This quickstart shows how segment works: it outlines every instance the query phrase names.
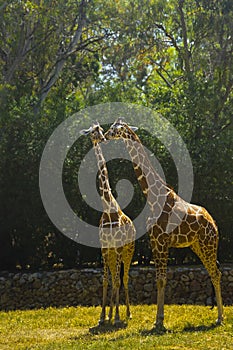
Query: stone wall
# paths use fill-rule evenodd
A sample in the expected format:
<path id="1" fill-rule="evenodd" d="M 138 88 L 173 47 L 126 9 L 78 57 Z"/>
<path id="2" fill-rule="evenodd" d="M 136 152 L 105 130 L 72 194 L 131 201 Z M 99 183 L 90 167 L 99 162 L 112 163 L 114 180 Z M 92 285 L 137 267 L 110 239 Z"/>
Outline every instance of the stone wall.
<path id="1" fill-rule="evenodd" d="M 102 298 L 102 269 L 88 269 L 45 272 L 25 273 L 8 273 L 4 272 L 0 273 L 0 310 L 29 309 L 53 306 L 100 305 Z M 168 304 L 191 304 L 210 305 L 212 289 L 210 279 L 206 271 L 203 267 L 184 267 L 180 268 L 176 267 L 168 268 L 165 302 Z M 150 304 L 156 302 L 155 269 L 152 265 L 151 267 L 132 267 L 130 271 L 129 289 L 130 293 L 130 303 L 135 304 L 141 303 Z M 222 267 L 222 288 L 223 304 L 228 305 L 233 305 L 233 267 Z M 121 301 L 124 302 L 124 293 L 121 289 Z"/>

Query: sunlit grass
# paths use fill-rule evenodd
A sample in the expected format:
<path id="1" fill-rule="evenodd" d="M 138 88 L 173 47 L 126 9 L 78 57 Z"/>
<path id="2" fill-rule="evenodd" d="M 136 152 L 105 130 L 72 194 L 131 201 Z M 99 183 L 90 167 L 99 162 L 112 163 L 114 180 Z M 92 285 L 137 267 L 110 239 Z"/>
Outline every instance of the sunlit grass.
<path id="1" fill-rule="evenodd" d="M 153 323 L 155 318 L 156 306 L 138 305 L 139 306 L 132 306 L 133 320 L 126 322 L 125 318 L 125 307 L 121 306 L 121 312 L 122 320 L 125 321 L 120 328 L 107 325 L 100 328 L 96 327 L 100 313 L 100 307 L 74 307 L 57 309 L 53 308 L 49 308 L 44 310 L 24 311 L 0 312 L 0 349 L 3 350 L 7 349 L 11 350 L 16 349 L 83 349 L 127 349 L 147 349 L 220 349 L 232 349 L 233 343 L 233 307 L 226 307 L 224 310 L 225 318 L 224 325 L 219 327 L 214 327 L 214 321 L 217 316 L 217 312 L 216 307 L 212 312 L 209 307 L 185 305 L 179 306 L 173 305 L 165 306 L 165 325 L 171 331 L 164 334 L 158 334 L 152 331 Z"/>

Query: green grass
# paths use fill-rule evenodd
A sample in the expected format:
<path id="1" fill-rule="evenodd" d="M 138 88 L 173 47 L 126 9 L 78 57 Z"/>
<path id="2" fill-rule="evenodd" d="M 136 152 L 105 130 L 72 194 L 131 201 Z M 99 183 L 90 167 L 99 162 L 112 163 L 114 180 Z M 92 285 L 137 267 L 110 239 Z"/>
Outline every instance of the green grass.
<path id="1" fill-rule="evenodd" d="M 184 305 L 183 306 L 171 305 L 165 305 L 165 325 L 171 331 L 164 334 L 157 334 L 152 331 L 153 323 L 155 318 L 156 306 L 139 305 L 130 307 L 134 318 L 118 328 L 108 325 L 98 328 L 96 326 L 101 311 L 100 307 L 73 307 L 57 309 L 52 308 L 29 311 L 0 312 L 0 350 L 37 349 L 53 350 L 64 349 L 96 349 L 100 350 L 105 349 L 115 349 L 134 350 L 138 349 L 142 350 L 159 349 L 173 350 L 178 349 L 196 350 L 201 349 L 217 349 L 221 350 L 233 348 L 233 307 L 224 307 L 225 320 L 223 326 L 215 327 L 213 322 L 217 316 L 217 312 L 216 308 L 211 311 L 209 307 Z M 120 310 L 123 321 L 124 319 L 125 307 L 121 306 Z"/>

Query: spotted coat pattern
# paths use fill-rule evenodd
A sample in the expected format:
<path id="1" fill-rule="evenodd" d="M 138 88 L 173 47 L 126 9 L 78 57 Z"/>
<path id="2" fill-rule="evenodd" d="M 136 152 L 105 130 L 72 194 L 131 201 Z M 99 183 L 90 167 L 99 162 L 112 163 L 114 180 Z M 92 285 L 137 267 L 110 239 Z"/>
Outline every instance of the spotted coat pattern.
<path id="1" fill-rule="evenodd" d="M 157 312 L 155 326 L 159 329 L 164 329 L 164 296 L 166 283 L 166 279 L 168 256 L 168 251 L 170 247 L 181 248 L 186 247 L 190 247 L 202 261 L 208 272 L 211 278 L 215 291 L 218 310 L 218 316 L 217 323 L 220 324 L 223 319 L 223 312 L 220 283 L 221 275 L 217 265 L 217 251 L 219 238 L 217 227 L 213 219 L 205 208 L 192 204 L 188 203 L 181 198 L 162 180 L 153 167 L 138 137 L 135 132 L 135 128 L 131 127 L 121 120 L 117 120 L 104 135 L 108 139 L 123 139 L 131 157 L 135 172 L 144 194 L 150 207 L 150 216 L 147 220 L 147 227 L 149 234 L 152 251 L 156 269 L 157 291 Z"/>

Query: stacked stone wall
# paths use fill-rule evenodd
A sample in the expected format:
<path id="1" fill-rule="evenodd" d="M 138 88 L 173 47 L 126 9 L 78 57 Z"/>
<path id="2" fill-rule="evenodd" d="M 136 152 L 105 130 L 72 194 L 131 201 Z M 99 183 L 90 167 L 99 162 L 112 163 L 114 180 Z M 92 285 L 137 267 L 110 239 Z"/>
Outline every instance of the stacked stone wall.
<path id="1" fill-rule="evenodd" d="M 40 272 L 28 273 L 22 272 L 14 273 L 0 272 L 0 310 L 26 309 L 43 308 L 51 306 L 59 307 L 63 306 L 90 305 L 100 305 L 102 298 L 102 269 L 98 268 L 92 269 L 76 269 L 60 271 Z M 211 305 L 212 284 L 206 271 L 203 267 L 176 267 L 168 269 L 165 303 L 170 304 L 188 304 Z M 148 267 L 132 267 L 130 271 L 129 287 L 130 297 L 131 304 L 151 304 L 156 303 L 156 294 L 155 271 L 154 266 Z M 222 267 L 222 289 L 223 303 L 226 305 L 233 305 L 233 267 Z M 121 301 L 124 302 L 124 292 L 122 287 L 121 294 Z"/>

